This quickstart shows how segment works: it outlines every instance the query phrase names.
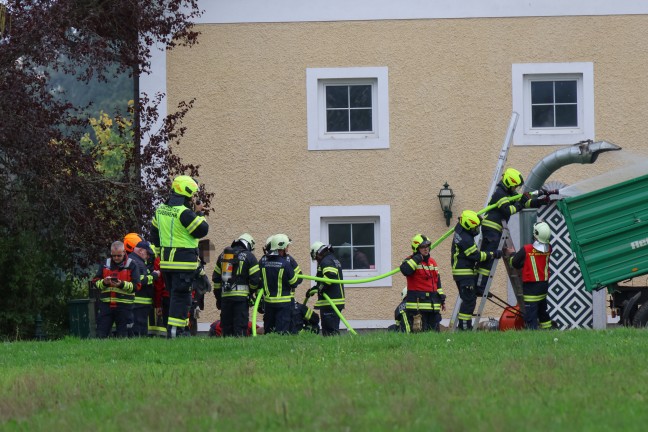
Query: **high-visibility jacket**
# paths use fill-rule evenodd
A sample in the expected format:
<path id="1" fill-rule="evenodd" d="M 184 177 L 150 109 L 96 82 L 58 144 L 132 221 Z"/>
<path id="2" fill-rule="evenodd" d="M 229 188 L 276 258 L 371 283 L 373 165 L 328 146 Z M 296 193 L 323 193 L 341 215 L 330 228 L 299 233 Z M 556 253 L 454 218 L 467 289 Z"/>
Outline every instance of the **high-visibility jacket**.
<path id="1" fill-rule="evenodd" d="M 93 280 L 96 286 L 100 291 L 100 302 L 109 303 L 111 307 L 116 307 L 120 304 L 127 305 L 132 305 L 135 297 L 134 291 L 139 287 L 139 283 L 140 277 L 138 268 L 131 258 L 126 257 L 121 263 L 116 263 L 110 258 L 106 259 L 105 263 L 99 268 Z M 103 279 L 109 277 L 114 277 L 124 282 L 123 287 L 111 287 L 103 284 Z"/>
<path id="2" fill-rule="evenodd" d="M 259 266 L 261 273 L 261 279 L 260 284 L 264 292 L 264 299 L 266 306 L 274 304 L 291 302 L 294 298 L 294 289 L 298 279 L 293 267 L 289 260 L 285 257 L 277 255 L 264 255 L 259 262 Z"/>
<path id="3" fill-rule="evenodd" d="M 502 231 L 502 221 L 508 222 L 511 216 L 516 213 L 525 208 L 539 208 L 542 204 L 537 197 L 531 197 L 525 194 L 520 199 L 515 201 L 510 199 L 518 193 L 509 189 L 500 181 L 496 187 L 494 192 L 487 206 L 496 205 L 495 207 L 484 214 L 482 222 L 482 234 L 484 230 L 494 230 L 500 232 Z"/>
<path id="4" fill-rule="evenodd" d="M 208 231 L 208 226 L 203 216 L 196 215 L 192 210 L 185 206 L 181 196 L 172 196 L 167 202 L 159 206 L 152 222 L 151 232 L 152 242 L 159 250 L 161 271 L 194 271 L 199 267 L 198 249 L 199 239 L 205 236 Z"/>
<path id="5" fill-rule="evenodd" d="M 407 284 L 406 310 L 416 310 L 441 311 L 441 299 L 438 294 L 444 294 L 442 289 L 436 261 L 430 255 L 418 264 L 410 255 L 402 263 L 400 267 L 401 272 L 406 276 Z"/>
<path id="6" fill-rule="evenodd" d="M 325 278 L 335 280 L 344 280 L 343 276 L 342 265 L 333 253 L 330 252 L 318 262 L 316 277 Z M 339 310 L 343 309 L 345 304 L 345 292 L 343 284 L 318 282 L 319 287 L 321 287 L 321 292 L 326 294 Z M 323 307 L 330 307 L 330 303 L 324 298 L 323 294 L 318 294 L 318 299 L 315 304 L 315 309 L 320 309 Z"/>
<path id="7" fill-rule="evenodd" d="M 435 292 L 439 290 L 440 280 L 437 263 L 430 255 L 419 264 L 410 256 L 403 261 L 400 268 L 402 273 L 406 276 L 407 282 L 407 290 L 412 291 Z"/>
<path id="8" fill-rule="evenodd" d="M 535 249 L 531 243 L 524 246 L 525 254 L 525 260 L 522 269 L 522 282 L 535 282 L 548 281 L 550 273 L 549 272 L 549 259 L 551 251 L 551 247 L 547 252 L 541 252 Z"/>
<path id="9" fill-rule="evenodd" d="M 523 298 L 526 303 L 532 303 L 541 301 L 546 299 L 548 293 L 549 279 L 550 274 L 549 267 L 551 248 L 546 252 L 542 252 L 534 248 L 532 244 L 527 244 L 515 253 L 510 259 L 510 264 L 515 268 L 522 269 L 523 293 Z"/>
<path id="10" fill-rule="evenodd" d="M 462 227 L 458 222 L 454 232 L 453 242 L 451 248 L 451 258 L 453 279 L 457 281 L 465 279 L 474 279 L 476 275 L 476 267 L 477 263 L 485 261 L 489 259 L 489 255 L 485 252 L 479 251 L 475 243 L 473 235 Z"/>

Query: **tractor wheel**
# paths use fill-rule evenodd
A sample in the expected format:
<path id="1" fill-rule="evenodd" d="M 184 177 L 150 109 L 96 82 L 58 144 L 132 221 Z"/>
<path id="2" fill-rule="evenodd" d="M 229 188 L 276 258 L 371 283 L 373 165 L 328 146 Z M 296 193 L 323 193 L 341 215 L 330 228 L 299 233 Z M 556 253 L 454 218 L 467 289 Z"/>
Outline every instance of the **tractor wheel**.
<path id="1" fill-rule="evenodd" d="M 644 303 L 638 310 L 635 314 L 632 323 L 634 327 L 639 328 L 643 328 L 648 327 L 648 303 Z"/>

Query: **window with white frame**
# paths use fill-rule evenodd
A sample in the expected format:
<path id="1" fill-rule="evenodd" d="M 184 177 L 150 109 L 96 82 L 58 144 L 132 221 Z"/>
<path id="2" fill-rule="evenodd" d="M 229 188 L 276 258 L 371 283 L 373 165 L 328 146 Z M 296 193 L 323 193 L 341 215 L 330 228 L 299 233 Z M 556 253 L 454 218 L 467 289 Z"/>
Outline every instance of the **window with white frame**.
<path id="1" fill-rule="evenodd" d="M 514 137 L 514 143 L 520 145 L 551 145 L 572 144 L 587 139 L 594 139 L 594 118 L 593 63 L 546 63 L 544 64 L 514 64 L 512 68 L 513 98 L 513 110 L 520 114 Z"/>
<path id="2" fill-rule="evenodd" d="M 307 68 L 307 108 L 308 150 L 380 149 L 389 147 L 389 124 L 387 67 L 358 67 L 356 68 Z"/>
<path id="3" fill-rule="evenodd" d="M 344 278 L 348 280 L 369 278 L 389 272 L 391 263 L 391 249 L 390 206 L 313 206 L 310 211 L 311 243 L 318 241 L 332 245 L 335 253 L 342 265 Z M 372 286 L 390 287 L 392 283 L 390 277 L 366 283 L 348 285 L 365 287 Z M 312 273 L 316 272 L 316 263 L 312 263 Z"/>

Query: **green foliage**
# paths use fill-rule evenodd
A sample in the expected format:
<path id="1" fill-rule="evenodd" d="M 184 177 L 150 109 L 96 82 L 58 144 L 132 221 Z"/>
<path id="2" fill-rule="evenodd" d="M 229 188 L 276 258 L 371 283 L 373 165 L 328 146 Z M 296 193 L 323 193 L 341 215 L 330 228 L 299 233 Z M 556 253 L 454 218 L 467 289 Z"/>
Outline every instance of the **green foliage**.
<path id="1" fill-rule="evenodd" d="M 38 314 L 48 323 L 50 333 L 54 335 L 58 334 L 66 319 L 64 307 L 71 285 L 71 280 L 60 270 L 64 265 L 65 257 L 56 254 L 56 248 L 41 242 L 39 234 L 32 231 L 21 231 L 12 236 L 0 236 L 0 272 L 3 276 L 1 284 L 2 298 L 2 306 L 0 310 L 0 335 L 14 339 L 33 338 L 35 330 L 35 319 Z"/>
<path id="2" fill-rule="evenodd" d="M 94 134 L 86 133 L 81 139 L 81 146 L 84 151 L 92 154 L 96 170 L 107 178 L 119 180 L 134 178 L 134 173 L 124 173 L 125 168 L 134 148 L 134 138 L 132 114 L 133 101 L 129 101 L 129 114 L 125 117 L 118 116 L 114 119 L 101 110 L 97 118 L 92 117 L 88 120 Z"/>
<path id="3" fill-rule="evenodd" d="M 645 381 L 648 376 L 642 361 L 648 353 L 645 330 L 618 329 L 609 331 L 453 333 L 407 335 L 383 332 L 329 338 L 308 334 L 293 337 L 269 336 L 235 339 L 196 337 L 170 341 L 162 339 L 92 340 L 67 339 L 49 343 L 23 342 L 0 345 L 0 430 L 223 430 L 303 431 L 308 430 L 404 431 L 455 430 L 591 431 L 632 430 L 647 421 Z"/>

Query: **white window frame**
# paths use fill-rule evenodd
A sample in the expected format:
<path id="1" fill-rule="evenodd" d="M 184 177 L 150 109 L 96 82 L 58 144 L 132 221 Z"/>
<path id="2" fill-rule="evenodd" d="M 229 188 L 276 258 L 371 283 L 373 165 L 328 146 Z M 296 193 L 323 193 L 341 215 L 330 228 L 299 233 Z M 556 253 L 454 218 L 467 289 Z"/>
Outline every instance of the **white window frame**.
<path id="1" fill-rule="evenodd" d="M 348 280 L 369 278 L 389 272 L 391 268 L 391 210 L 389 205 L 372 205 L 368 206 L 310 206 L 310 244 L 318 240 L 328 244 L 328 224 L 332 222 L 339 223 L 355 223 L 370 222 L 375 224 L 375 269 L 344 270 L 344 278 Z M 360 284 L 347 284 L 344 289 L 355 287 L 392 287 L 392 275 L 388 277 L 374 281 Z M 311 274 L 316 274 L 317 262 L 311 261 Z"/>
<path id="2" fill-rule="evenodd" d="M 308 150 L 346 150 L 379 149 L 389 148 L 389 122 L 388 67 L 354 67 L 350 68 L 306 68 Z M 372 84 L 372 116 L 373 132 L 345 132 L 326 133 L 326 107 L 325 88 L 326 84 L 352 85 L 365 84 Z"/>
<path id="3" fill-rule="evenodd" d="M 514 145 L 555 145 L 574 144 L 585 139 L 595 139 L 594 106 L 593 62 L 575 62 L 573 63 L 546 63 L 512 64 L 512 93 L 513 111 L 520 114 L 514 136 Z M 531 101 L 531 81 L 539 79 L 554 81 L 564 79 L 577 81 L 578 95 L 578 128 L 532 128 Z"/>

